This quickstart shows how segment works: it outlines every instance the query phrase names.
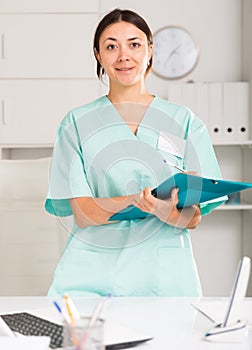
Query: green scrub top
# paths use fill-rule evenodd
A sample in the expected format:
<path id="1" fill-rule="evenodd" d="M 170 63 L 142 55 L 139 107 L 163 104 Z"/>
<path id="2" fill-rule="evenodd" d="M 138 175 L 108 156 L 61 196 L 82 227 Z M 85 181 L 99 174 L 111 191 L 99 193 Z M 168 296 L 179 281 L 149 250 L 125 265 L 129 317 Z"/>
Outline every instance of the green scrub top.
<path id="1" fill-rule="evenodd" d="M 49 189 L 45 207 L 48 212 L 60 217 L 73 215 L 69 202 L 70 198 L 87 196 L 92 197 L 109 197 L 122 196 L 137 193 L 146 187 L 155 187 L 176 171 L 172 164 L 176 165 L 187 171 L 196 171 L 204 177 L 222 178 L 206 126 L 186 107 L 177 105 L 158 97 L 154 98 L 144 114 L 135 136 L 132 132 L 115 107 L 105 95 L 92 102 L 69 112 L 59 126 L 51 164 Z M 188 230 L 176 228 L 160 221 L 157 217 L 150 215 L 143 219 L 122 221 L 109 224 L 80 228 L 74 223 L 63 254 L 55 272 L 53 282 L 47 295 L 55 297 L 67 293 L 75 296 L 98 295 L 104 296 L 110 293 L 115 296 L 197 296 L 201 295 L 201 288 Z M 205 215 L 223 202 L 224 198 L 201 204 L 201 214 Z"/>

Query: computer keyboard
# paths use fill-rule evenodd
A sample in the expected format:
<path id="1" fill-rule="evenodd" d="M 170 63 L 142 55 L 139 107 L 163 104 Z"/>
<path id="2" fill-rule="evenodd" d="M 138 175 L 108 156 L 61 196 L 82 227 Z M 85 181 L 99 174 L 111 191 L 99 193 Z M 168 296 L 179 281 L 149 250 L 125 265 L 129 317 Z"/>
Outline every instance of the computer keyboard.
<path id="1" fill-rule="evenodd" d="M 13 332 L 17 332 L 24 335 L 41 336 L 49 336 L 51 340 L 50 341 L 50 348 L 54 349 L 62 347 L 63 341 L 63 326 L 62 326 L 26 312 L 19 313 L 9 314 L 0 315 L 5 322 Z"/>

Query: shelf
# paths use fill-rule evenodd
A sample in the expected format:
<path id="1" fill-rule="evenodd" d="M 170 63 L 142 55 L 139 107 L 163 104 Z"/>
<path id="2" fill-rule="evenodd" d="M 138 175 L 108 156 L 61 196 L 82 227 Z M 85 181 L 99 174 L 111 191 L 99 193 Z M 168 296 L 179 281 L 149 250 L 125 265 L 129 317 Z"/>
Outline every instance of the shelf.
<path id="1" fill-rule="evenodd" d="M 25 211 L 37 211 L 41 212 L 41 209 L 44 210 L 44 200 L 38 199 L 39 200 L 29 201 L 10 201 L 6 200 L 4 203 L 0 203 L 0 209 L 1 213 L 8 212 L 17 211 L 21 212 Z"/>
<path id="2" fill-rule="evenodd" d="M 10 149 L 27 148 L 52 148 L 53 146 L 53 144 L 49 143 L 47 144 L 0 144 L 0 147 L 3 149 Z"/>
<path id="3" fill-rule="evenodd" d="M 228 204 L 224 204 L 220 206 L 215 209 L 216 210 L 230 210 L 228 211 L 235 210 L 252 210 L 252 204 L 232 204 L 226 205 Z"/>
<path id="4" fill-rule="evenodd" d="M 7 145 L 0 145 L 1 156 L 0 157 L 2 159 L 34 159 L 47 157 L 51 157 L 53 149 L 53 145 L 51 144 L 22 144 L 24 145 L 16 144 L 11 144 Z"/>
<path id="5" fill-rule="evenodd" d="M 228 141 L 218 142 L 213 142 L 213 146 L 245 146 L 252 147 L 252 140 L 246 140 L 242 141 L 230 141 L 226 142 Z"/>

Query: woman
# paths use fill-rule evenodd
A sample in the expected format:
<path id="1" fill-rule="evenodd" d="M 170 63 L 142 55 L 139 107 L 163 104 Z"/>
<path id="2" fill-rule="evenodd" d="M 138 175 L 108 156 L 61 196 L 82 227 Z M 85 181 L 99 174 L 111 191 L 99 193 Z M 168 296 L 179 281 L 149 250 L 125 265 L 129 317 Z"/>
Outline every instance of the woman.
<path id="1" fill-rule="evenodd" d="M 59 126 L 51 167 L 49 191 L 45 206 L 48 212 L 58 216 L 74 215 L 74 224 L 63 255 L 59 263 L 48 296 L 55 296 L 67 293 L 80 296 L 89 295 L 140 296 L 160 295 L 169 296 L 197 296 L 201 294 L 201 288 L 192 250 L 188 229 L 192 229 L 198 226 L 202 216 L 223 202 L 210 202 L 200 206 L 194 206 L 181 210 L 177 209 L 178 197 L 178 190 L 174 188 L 168 200 L 160 200 L 151 195 L 151 190 L 178 170 L 175 165 L 187 171 L 195 171 L 203 176 L 221 178 L 220 172 L 212 146 L 205 125 L 186 107 L 175 105 L 148 92 L 145 85 L 145 79 L 151 68 L 153 43 L 151 31 L 144 19 L 133 11 L 116 9 L 106 15 L 97 26 L 94 38 L 94 54 L 97 61 L 97 75 L 102 80 L 106 74 L 109 82 L 108 94 L 88 104 L 70 111 Z M 131 204 L 150 214 L 145 219 L 114 221 L 108 220 L 112 215 Z"/>

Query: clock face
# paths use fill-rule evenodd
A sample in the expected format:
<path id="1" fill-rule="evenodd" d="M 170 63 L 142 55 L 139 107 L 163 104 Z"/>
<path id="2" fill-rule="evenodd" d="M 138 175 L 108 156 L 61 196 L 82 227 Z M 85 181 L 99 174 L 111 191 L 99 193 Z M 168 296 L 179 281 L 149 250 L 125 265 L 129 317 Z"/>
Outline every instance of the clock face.
<path id="1" fill-rule="evenodd" d="M 177 79 L 185 76 L 191 72 L 195 67 L 199 57 L 199 50 L 196 44 L 192 38 L 188 31 L 180 27 L 172 26 L 167 26 L 157 31 L 153 36 L 153 72 L 159 76 L 166 79 Z"/>

